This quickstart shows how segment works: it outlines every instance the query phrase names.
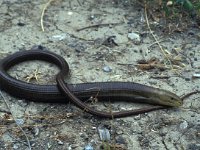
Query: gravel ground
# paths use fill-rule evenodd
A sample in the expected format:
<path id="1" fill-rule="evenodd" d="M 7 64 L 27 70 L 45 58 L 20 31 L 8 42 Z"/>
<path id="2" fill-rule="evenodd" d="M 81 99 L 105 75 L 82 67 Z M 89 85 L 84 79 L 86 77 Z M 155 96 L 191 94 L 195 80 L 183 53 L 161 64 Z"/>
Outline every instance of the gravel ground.
<path id="1" fill-rule="evenodd" d="M 200 90 L 200 78 L 194 76 L 200 74 L 200 33 L 199 29 L 191 19 L 183 23 L 176 19 L 173 23 L 169 23 L 160 18 L 154 18 L 149 15 L 148 20 L 151 28 L 163 49 L 167 52 L 174 69 L 168 64 L 159 47 L 152 36 L 146 23 L 144 8 L 135 1 L 123 1 L 116 0 L 110 1 L 90 0 L 84 1 L 72 0 L 71 2 L 58 0 L 55 0 L 50 3 L 45 11 L 43 19 L 44 31 L 42 31 L 41 24 L 41 15 L 44 7 L 48 1 L 14 0 L 10 1 L 6 0 L 0 0 L 0 60 L 12 53 L 19 51 L 28 50 L 39 45 L 44 47 L 51 51 L 64 57 L 69 64 L 70 68 L 70 78 L 65 82 L 72 83 L 78 83 L 100 81 L 126 81 L 135 82 L 168 90 L 175 93 L 180 96 L 193 91 Z M 140 150 L 146 149 L 161 150 L 196 150 L 200 149 L 200 110 L 199 95 L 196 94 L 184 100 L 184 104 L 178 108 L 170 108 L 124 118 L 110 120 L 93 116 L 82 111 L 69 103 L 65 104 L 34 103 L 27 100 L 16 98 L 1 90 L 0 103 L 0 149 L 29 149 L 27 140 L 30 142 L 31 149 L 36 150 L 52 149 L 53 150 L 78 150 L 89 149 L 89 144 L 94 150 L 102 149 L 131 150 L 135 149 Z M 54 65 L 38 61 L 20 63 L 8 71 L 13 77 L 39 84 L 50 84 L 55 83 L 55 75 L 59 70 Z M 132 104 L 124 102 L 109 104 L 105 103 L 95 103 L 94 107 L 99 107 L 105 109 L 109 106 L 116 110 L 125 110 L 144 106 L 140 104 Z M 99 132 L 100 129 L 104 129 L 102 133 L 107 133 L 108 141 L 102 141 Z M 139 63 L 139 60 L 146 60 L 146 67 Z M 159 65 L 152 67 L 152 62 L 156 62 Z M 17 125 L 21 126 L 26 136 L 22 132 Z M 5 101 L 10 106 L 7 109 Z M 36 74 L 38 80 L 34 79 Z M 157 16 L 156 12 L 152 12 Z"/>

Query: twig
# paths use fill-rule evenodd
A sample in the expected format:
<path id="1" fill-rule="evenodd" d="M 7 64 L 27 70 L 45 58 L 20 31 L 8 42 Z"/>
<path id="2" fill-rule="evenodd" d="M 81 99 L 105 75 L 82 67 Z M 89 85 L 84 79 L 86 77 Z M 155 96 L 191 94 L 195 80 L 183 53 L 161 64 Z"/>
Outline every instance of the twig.
<path id="1" fill-rule="evenodd" d="M 44 33 L 44 27 L 43 22 L 44 14 L 47 8 L 50 4 L 52 1 L 55 1 L 53 0 L 49 0 L 45 5 L 43 8 L 40 21 L 42 30 Z"/>
<path id="2" fill-rule="evenodd" d="M 122 24 L 122 22 L 118 22 L 120 23 L 110 23 L 98 24 L 84 27 L 76 30 L 77 32 L 90 28 L 97 28 L 103 26 L 117 25 Z"/>
<path id="3" fill-rule="evenodd" d="M 148 46 L 148 48 L 152 46 L 161 42 L 164 42 L 166 40 L 164 39 L 162 40 L 161 40 L 157 42 L 157 41 Z"/>
<path id="4" fill-rule="evenodd" d="M 159 42 L 155 35 L 154 36 L 153 32 L 150 27 L 149 22 L 147 15 L 147 8 L 145 3 L 145 17 L 147 25 L 148 28 L 151 34 L 155 40 L 159 47 L 161 51 L 169 63 L 172 69 L 173 69 L 173 66 L 170 60 L 166 54 L 165 53 L 165 52 Z"/>
<path id="5" fill-rule="evenodd" d="M 200 93 L 200 91 L 197 90 L 186 94 L 182 96 L 181 97 L 182 101 L 183 100 L 187 98 L 192 95 L 199 93 Z"/>
<path id="6" fill-rule="evenodd" d="M 12 117 L 13 117 L 14 120 L 19 129 L 20 129 L 26 138 L 27 143 L 29 148 L 29 150 L 31 150 L 31 147 L 30 142 L 25 132 L 22 128 L 17 122 L 16 119 L 13 114 L 4 96 L 0 90 L 1 97 L 3 98 L 4 102 L 6 105 L 7 109 L 9 109 Z"/>
<path id="7" fill-rule="evenodd" d="M 40 71 L 39 73 L 39 68 L 37 68 L 33 73 L 29 74 L 26 78 L 26 82 L 28 82 L 28 84 L 31 80 L 35 79 L 38 83 L 39 81 L 39 76 L 41 73 Z"/>

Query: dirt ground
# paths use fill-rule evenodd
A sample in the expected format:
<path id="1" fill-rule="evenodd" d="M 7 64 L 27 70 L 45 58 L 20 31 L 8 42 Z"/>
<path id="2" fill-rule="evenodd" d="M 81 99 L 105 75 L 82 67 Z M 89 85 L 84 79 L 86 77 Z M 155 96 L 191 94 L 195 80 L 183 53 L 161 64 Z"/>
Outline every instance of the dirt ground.
<path id="1" fill-rule="evenodd" d="M 19 51 L 28 50 L 34 47 L 41 46 L 64 57 L 69 64 L 71 77 L 66 81 L 69 83 L 78 83 L 100 81 L 124 81 L 135 82 L 171 91 L 180 96 L 193 91 L 200 90 L 200 78 L 198 77 L 200 73 L 200 32 L 198 27 L 193 20 L 188 20 L 189 24 L 185 27 L 183 22 L 176 20 L 172 23 L 167 22 L 163 19 L 158 17 L 154 18 L 147 10 L 149 24 L 154 34 L 157 38 L 166 55 L 165 57 L 152 35 L 147 25 L 146 21 L 144 8 L 141 5 L 134 1 L 115 0 L 111 1 L 89 0 L 85 1 L 79 0 L 66 1 L 56 0 L 50 3 L 45 11 L 43 19 L 44 31 L 42 31 L 41 24 L 41 13 L 48 1 L 14 0 L 0 0 L 0 60 L 12 53 Z M 135 150 L 149 149 L 160 150 L 200 150 L 200 111 L 199 94 L 196 94 L 184 100 L 184 104 L 178 108 L 170 108 L 118 119 L 114 119 L 110 120 L 93 116 L 81 111 L 70 103 L 62 104 L 37 103 L 31 102 L 27 99 L 18 99 L 1 90 L 0 103 L 0 149 L 18 149 L 23 150 L 27 149 L 40 150 L 48 149 L 57 150 L 78 150 L 89 149 L 89 145 L 96 150 L 100 149 Z M 59 71 L 54 65 L 42 62 L 35 61 L 20 64 L 14 67 L 9 71 L 11 75 L 19 79 L 41 84 L 50 84 L 55 83 L 55 75 Z M 122 102 L 111 104 L 114 110 L 125 110 L 143 106 L 143 105 Z M 100 139 L 99 132 L 99 128 L 107 129 L 110 134 L 110 140 L 105 142 Z M 139 60 L 146 60 L 146 64 L 139 64 Z M 108 106 L 110 104 L 106 103 L 100 107 Z M 170 60 L 171 64 L 166 60 L 166 56 Z M 99 108 L 99 103 L 93 105 Z M 149 61 L 153 58 L 156 61 Z M 34 79 L 37 75 L 38 80 Z M 9 105 L 8 109 L 5 102 Z M 22 131 L 17 125 L 21 126 Z M 30 146 L 27 145 L 29 140 Z"/>

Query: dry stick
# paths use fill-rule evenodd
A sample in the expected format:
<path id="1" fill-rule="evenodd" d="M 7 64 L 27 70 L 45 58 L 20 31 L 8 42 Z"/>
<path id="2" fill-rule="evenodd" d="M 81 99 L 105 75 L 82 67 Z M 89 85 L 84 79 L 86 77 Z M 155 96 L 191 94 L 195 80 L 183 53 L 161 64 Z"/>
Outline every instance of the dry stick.
<path id="1" fill-rule="evenodd" d="M 148 48 L 158 43 L 156 42 L 152 43 L 152 44 L 148 46 Z M 159 42 L 164 42 L 166 40 L 164 39 L 157 42 L 161 43 Z"/>
<path id="2" fill-rule="evenodd" d="M 17 122 L 16 119 L 13 114 L 4 96 L 0 90 L 1 97 L 3 98 L 4 102 L 6 105 L 7 109 L 9 109 L 12 117 L 14 120 L 19 129 L 20 129 L 26 138 L 27 143 L 29 148 L 29 150 L 31 150 L 31 147 L 30 142 L 25 132 L 22 128 Z"/>
<path id="3" fill-rule="evenodd" d="M 49 0 L 45 5 L 43 8 L 40 21 L 42 30 L 44 33 L 44 27 L 43 22 L 44 14 L 47 8 L 50 4 L 52 1 L 55 1 L 53 0 Z"/>
<path id="4" fill-rule="evenodd" d="M 149 22 L 147 15 L 147 8 L 145 3 L 145 17 L 148 28 L 151 34 L 155 40 L 159 47 L 161 51 L 165 57 L 166 59 L 167 57 L 167 60 L 169 63 L 173 71 L 173 66 L 170 60 L 166 54 L 165 53 L 163 49 L 155 35 L 154 36 L 153 32 L 150 27 Z"/>
<path id="5" fill-rule="evenodd" d="M 119 25 L 123 23 L 121 22 L 117 23 L 109 23 L 97 24 L 89 26 L 84 27 L 76 30 L 77 32 L 87 29 L 92 28 L 96 28 L 104 26 L 117 25 Z"/>
<path id="6" fill-rule="evenodd" d="M 181 97 L 182 101 L 183 100 L 194 94 L 200 93 L 200 91 L 196 90 L 197 91 L 193 91 L 182 96 Z"/>

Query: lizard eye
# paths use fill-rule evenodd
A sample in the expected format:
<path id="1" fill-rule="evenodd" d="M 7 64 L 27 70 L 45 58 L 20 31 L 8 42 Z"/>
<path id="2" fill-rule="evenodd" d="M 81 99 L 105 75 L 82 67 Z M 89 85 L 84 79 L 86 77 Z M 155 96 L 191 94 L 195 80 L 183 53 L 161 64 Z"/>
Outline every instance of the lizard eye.
<path id="1" fill-rule="evenodd" d="M 172 97 L 170 99 L 172 100 L 176 100 Z"/>

